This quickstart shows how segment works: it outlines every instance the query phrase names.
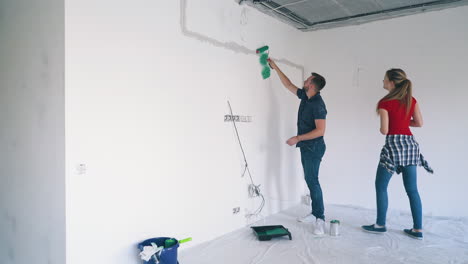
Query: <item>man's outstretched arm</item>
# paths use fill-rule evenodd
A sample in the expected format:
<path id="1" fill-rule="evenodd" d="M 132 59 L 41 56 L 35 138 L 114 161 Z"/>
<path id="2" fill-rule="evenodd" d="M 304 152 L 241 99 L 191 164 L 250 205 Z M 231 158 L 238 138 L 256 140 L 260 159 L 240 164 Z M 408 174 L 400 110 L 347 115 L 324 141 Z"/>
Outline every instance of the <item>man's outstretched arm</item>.
<path id="1" fill-rule="evenodd" d="M 298 87 L 293 84 L 289 79 L 279 68 L 273 60 L 269 59 L 268 60 L 268 61 L 270 65 L 277 73 L 283 85 L 284 86 L 295 95 L 297 95 L 297 93 Z"/>

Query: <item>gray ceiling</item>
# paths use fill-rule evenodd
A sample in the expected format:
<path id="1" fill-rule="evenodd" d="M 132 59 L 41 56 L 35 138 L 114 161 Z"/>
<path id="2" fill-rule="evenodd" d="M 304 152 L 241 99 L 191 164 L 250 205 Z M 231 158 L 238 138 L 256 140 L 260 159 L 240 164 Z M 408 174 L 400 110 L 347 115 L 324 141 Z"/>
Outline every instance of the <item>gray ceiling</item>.
<path id="1" fill-rule="evenodd" d="M 366 23 L 372 21 L 419 13 L 434 10 L 439 10 L 447 8 L 468 5 L 468 0 L 442 0 L 436 1 L 432 0 L 235 0 L 240 4 L 247 4 L 265 13 L 293 26 L 298 29 L 306 31 Z"/>

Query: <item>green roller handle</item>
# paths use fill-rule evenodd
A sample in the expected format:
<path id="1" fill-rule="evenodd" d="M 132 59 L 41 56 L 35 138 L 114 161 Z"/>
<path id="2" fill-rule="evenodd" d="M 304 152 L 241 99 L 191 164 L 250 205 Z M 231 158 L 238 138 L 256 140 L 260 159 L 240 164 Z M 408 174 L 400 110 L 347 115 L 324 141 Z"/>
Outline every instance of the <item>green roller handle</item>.
<path id="1" fill-rule="evenodd" d="M 175 239 L 167 239 L 165 242 L 165 243 L 164 247 L 167 248 L 171 247 L 178 243 L 180 244 L 191 241 L 193 239 L 190 237 L 188 238 L 186 238 L 178 241 Z"/>
<path id="2" fill-rule="evenodd" d="M 179 240 L 179 244 L 185 243 L 193 240 L 192 239 L 191 237 L 185 239 Z"/>

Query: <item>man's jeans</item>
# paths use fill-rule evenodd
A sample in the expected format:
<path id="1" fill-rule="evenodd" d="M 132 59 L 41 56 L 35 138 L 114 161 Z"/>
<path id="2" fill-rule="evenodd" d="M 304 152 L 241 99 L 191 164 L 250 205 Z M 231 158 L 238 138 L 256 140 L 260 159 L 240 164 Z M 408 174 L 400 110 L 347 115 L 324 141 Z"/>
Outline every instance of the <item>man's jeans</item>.
<path id="1" fill-rule="evenodd" d="M 317 218 L 325 220 L 324 212 L 324 208 L 323 197 L 321 187 L 319 181 L 319 169 L 321 161 L 326 149 L 325 143 L 322 139 L 321 141 L 315 142 L 314 143 L 300 148 L 301 154 L 301 160 L 304 171 L 305 179 L 310 192 L 312 210 L 312 214 Z"/>

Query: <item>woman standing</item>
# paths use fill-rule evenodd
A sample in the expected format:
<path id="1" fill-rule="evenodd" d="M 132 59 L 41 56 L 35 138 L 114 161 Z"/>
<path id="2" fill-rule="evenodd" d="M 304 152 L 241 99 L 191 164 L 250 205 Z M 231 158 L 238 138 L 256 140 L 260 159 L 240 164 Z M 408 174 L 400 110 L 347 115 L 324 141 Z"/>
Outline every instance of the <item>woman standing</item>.
<path id="1" fill-rule="evenodd" d="M 433 173 L 433 172 L 419 150 L 419 146 L 413 136 L 409 127 L 422 127 L 423 123 L 422 115 L 417 102 L 412 96 L 412 83 L 407 77 L 404 71 L 400 69 L 391 69 L 386 72 L 383 82 L 383 88 L 390 92 L 380 100 L 376 109 L 380 117 L 380 132 L 386 136 L 386 142 L 381 152 L 379 165 L 378 165 L 375 183 L 377 206 L 377 217 L 376 224 L 361 227 L 366 231 L 376 233 L 383 233 L 387 231 L 386 226 L 386 214 L 388 206 L 388 202 L 387 187 L 393 173 L 403 173 L 403 178 L 404 186 L 409 199 L 413 220 L 413 229 L 404 229 L 404 232 L 411 237 L 419 239 L 423 239 L 422 220 L 422 206 L 417 186 L 417 175 L 416 166 L 423 166 L 428 172 Z"/>

